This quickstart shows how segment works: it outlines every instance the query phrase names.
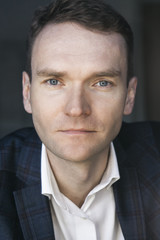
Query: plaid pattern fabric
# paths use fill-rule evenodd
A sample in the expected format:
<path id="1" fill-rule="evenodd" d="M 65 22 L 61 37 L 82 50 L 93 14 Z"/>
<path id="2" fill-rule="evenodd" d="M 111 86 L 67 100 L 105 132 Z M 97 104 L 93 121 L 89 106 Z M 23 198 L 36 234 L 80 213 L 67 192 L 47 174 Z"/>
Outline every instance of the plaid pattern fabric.
<path id="1" fill-rule="evenodd" d="M 160 151 L 156 146 L 160 146 L 160 123 L 150 123 L 152 124 L 147 123 L 124 124 L 118 137 L 115 141 L 115 146 L 119 165 L 121 180 L 115 184 L 114 189 L 118 216 L 121 224 L 122 230 L 126 239 L 135 240 L 160 240 Z M 156 131 L 156 135 L 152 133 L 154 128 Z"/>
<path id="2" fill-rule="evenodd" d="M 125 240 L 160 240 L 160 150 L 157 149 L 160 147 L 160 124 L 150 123 L 138 123 L 136 124 L 123 124 L 120 134 L 115 140 L 114 143 L 118 160 L 121 179 L 113 185 L 117 212 L 124 236 Z M 55 240 L 48 199 L 41 194 L 40 175 L 40 164 L 41 142 L 34 130 L 31 128 L 21 130 L 14 133 L 3 139 L 0 143 L 0 240 L 51 240 Z"/>
<path id="3" fill-rule="evenodd" d="M 54 240 L 54 234 L 48 199 L 45 196 L 41 195 L 40 176 L 40 165 L 41 143 L 37 135 L 33 129 L 23 129 L 5 138 L 0 144 L 0 240 Z"/>

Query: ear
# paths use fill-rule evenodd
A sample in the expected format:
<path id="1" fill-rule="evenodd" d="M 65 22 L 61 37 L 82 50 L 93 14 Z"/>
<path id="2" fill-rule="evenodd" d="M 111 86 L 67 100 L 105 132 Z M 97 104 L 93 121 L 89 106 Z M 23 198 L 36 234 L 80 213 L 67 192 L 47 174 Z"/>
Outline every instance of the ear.
<path id="1" fill-rule="evenodd" d="M 128 86 L 126 99 L 125 104 L 124 111 L 124 115 L 128 115 L 132 113 L 130 112 L 132 112 L 135 100 L 136 91 L 137 85 L 137 78 L 135 77 L 133 77 L 129 82 Z"/>
<path id="2" fill-rule="evenodd" d="M 23 103 L 25 111 L 29 113 L 32 113 L 31 104 L 31 96 L 30 98 L 31 92 L 31 85 L 29 75 L 25 72 L 23 72 L 22 75 L 22 79 L 23 95 Z"/>

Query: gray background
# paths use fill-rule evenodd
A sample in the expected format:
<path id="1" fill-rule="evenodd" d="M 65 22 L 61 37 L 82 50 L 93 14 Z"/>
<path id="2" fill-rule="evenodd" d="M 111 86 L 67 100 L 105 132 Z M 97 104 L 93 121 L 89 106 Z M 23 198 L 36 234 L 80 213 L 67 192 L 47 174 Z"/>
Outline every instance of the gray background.
<path id="1" fill-rule="evenodd" d="M 28 126 L 32 126 L 31 116 L 24 111 L 22 101 L 21 74 L 24 68 L 25 62 L 25 47 L 27 34 L 33 13 L 37 6 L 44 5 L 50 2 L 49 0 L 1 0 L 0 6 L 0 137 L 1 137 L 16 129 Z M 129 22 L 135 34 L 135 55 L 134 59 L 135 65 L 135 72 L 139 80 L 136 102 L 133 114 L 125 119 L 127 121 L 160 120 L 160 37 L 160 0 L 108 0 L 107 2 L 117 9 Z"/>

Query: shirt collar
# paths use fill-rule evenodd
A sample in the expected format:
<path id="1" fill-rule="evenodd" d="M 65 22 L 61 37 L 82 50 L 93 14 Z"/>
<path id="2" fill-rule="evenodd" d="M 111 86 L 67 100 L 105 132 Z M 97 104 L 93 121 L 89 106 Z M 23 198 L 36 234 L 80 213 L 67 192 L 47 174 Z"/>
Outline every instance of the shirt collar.
<path id="1" fill-rule="evenodd" d="M 61 206 L 67 210 L 68 208 L 64 197 L 59 190 L 56 180 L 52 171 L 49 163 L 48 158 L 44 144 L 42 142 L 41 159 L 41 181 L 42 189 L 41 193 L 44 195 L 48 196 L 50 198 L 52 196 L 58 205 Z M 110 188 L 114 182 L 116 182 L 120 177 L 118 166 L 117 159 L 113 143 L 111 143 L 110 148 L 110 152 L 108 164 L 100 183 L 90 191 L 87 197 L 91 195 L 95 194 L 99 191 L 105 188 Z"/>
<path id="2" fill-rule="evenodd" d="M 68 209 L 63 196 L 60 191 L 53 173 L 51 169 L 51 167 L 49 163 L 47 154 L 45 145 L 42 142 L 41 159 L 41 184 L 42 188 L 41 193 L 46 196 L 49 197 L 50 200 L 52 196 L 56 202 L 59 206 L 63 206 L 63 208 L 67 210 Z"/>
<path id="3" fill-rule="evenodd" d="M 111 142 L 110 148 L 110 152 L 108 162 L 107 168 L 106 169 L 99 184 L 92 190 L 90 191 L 89 195 L 95 194 L 97 192 L 105 188 L 105 186 L 108 190 L 112 185 L 114 183 L 118 180 L 120 179 L 119 169 L 118 166 L 117 159 L 113 143 Z"/>

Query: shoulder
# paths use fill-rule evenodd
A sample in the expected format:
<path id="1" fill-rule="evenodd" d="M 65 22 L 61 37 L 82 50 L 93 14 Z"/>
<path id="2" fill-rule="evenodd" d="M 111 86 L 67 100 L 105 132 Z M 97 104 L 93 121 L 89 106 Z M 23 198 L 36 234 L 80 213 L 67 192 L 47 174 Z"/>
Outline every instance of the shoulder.
<path id="1" fill-rule="evenodd" d="M 35 128 L 25 128 L 16 131 L 4 137 L 0 140 L 0 153 L 1 155 L 6 153 L 13 152 L 18 152 L 21 148 L 26 140 L 30 141 L 30 142 L 34 141 L 35 137 L 36 137 L 36 133 L 34 129 Z M 35 136 L 34 138 L 32 137 Z"/>
<path id="2" fill-rule="evenodd" d="M 118 154 L 123 152 L 123 156 L 125 154 L 125 158 L 123 157 L 124 161 L 123 162 L 130 166 L 133 166 L 143 173 L 145 172 L 144 169 L 149 169 L 149 171 L 154 168 L 150 168 L 154 165 L 155 166 L 155 170 L 160 168 L 160 123 L 158 122 L 139 122 L 135 123 L 123 123 L 121 130 L 114 142 L 115 144 L 116 149 L 116 153 Z"/>
<path id="3" fill-rule="evenodd" d="M 149 225 L 147 227 L 147 231 L 158 233 L 158 228 L 160 220 L 159 212 L 160 206 L 160 166 L 160 122 L 141 122 L 137 123 L 123 123 L 121 130 L 117 138 L 116 143 L 117 149 L 117 158 L 119 165 L 120 174 L 121 178 L 117 186 L 119 186 L 119 191 L 122 197 L 122 191 L 126 200 L 129 195 L 129 200 L 131 196 L 136 204 L 137 204 L 140 199 L 142 205 L 139 204 L 139 209 L 142 209 L 141 214 L 144 212 L 145 219 L 148 224 L 149 221 Z M 128 186 L 128 193 L 126 190 Z M 135 205 L 135 210 L 136 208 L 137 205 Z M 130 205 L 133 207 L 133 204 Z M 129 202 L 133 203 L 132 201 Z"/>
<path id="4" fill-rule="evenodd" d="M 28 167 L 30 159 L 32 154 L 30 154 L 27 164 L 23 167 L 25 161 L 26 147 L 23 146 L 28 146 L 28 148 L 32 146 L 36 148 L 39 140 L 34 129 L 32 128 L 25 128 L 12 133 L 0 140 L 0 203 L 1 217 L 0 221 L 1 227 L 5 229 L 6 232 L 0 233 L 0 239 L 3 238 L 8 239 L 7 236 L 14 235 L 9 239 L 13 238 L 19 239 L 23 238 L 22 235 L 17 214 L 17 210 L 15 206 L 15 202 L 13 192 L 21 189 L 26 186 L 25 180 L 28 173 L 29 172 Z M 24 179 L 20 176 L 19 172 L 24 175 Z M 34 152 L 31 150 L 32 153 Z"/>
<path id="5" fill-rule="evenodd" d="M 133 130 L 138 129 L 136 130 L 146 131 L 148 129 L 157 128 L 157 129 L 160 133 L 160 122 L 156 121 L 158 122 L 154 121 L 143 121 L 139 122 L 135 122 L 129 123 L 123 122 L 122 125 L 122 129 L 128 129 L 132 131 Z"/>
<path id="6" fill-rule="evenodd" d="M 0 170 L 3 171 L 13 171 L 16 167 L 16 163 L 22 150 L 24 146 L 28 147 L 30 149 L 34 148 L 38 148 L 40 144 L 40 141 L 34 129 L 35 128 L 25 128 L 16 131 L 6 136 L 0 140 Z"/>
<path id="7" fill-rule="evenodd" d="M 35 131 L 34 128 L 30 127 L 28 128 L 26 128 L 20 129 L 16 131 L 9 134 L 1 139 L 0 140 L 0 146 L 4 145 L 13 144 L 15 142 L 19 143 L 24 141 L 28 135 Z"/>
<path id="8" fill-rule="evenodd" d="M 130 144 L 137 143 L 143 143 L 144 141 L 149 143 L 152 144 L 156 143 L 158 148 L 158 145 L 160 148 L 160 122 L 151 122 L 147 121 L 145 122 L 126 123 L 122 123 L 122 127 L 120 132 L 118 136 L 118 138 L 125 146 L 129 146 Z"/>
<path id="9" fill-rule="evenodd" d="M 129 123 L 123 122 L 121 130 L 122 134 L 125 134 L 133 136 L 141 137 L 143 134 L 147 133 L 152 129 L 152 125 L 154 125 L 154 122 L 145 121 L 143 122 L 137 122 Z M 160 127 L 160 123 L 157 122 L 157 125 L 158 123 Z"/>

